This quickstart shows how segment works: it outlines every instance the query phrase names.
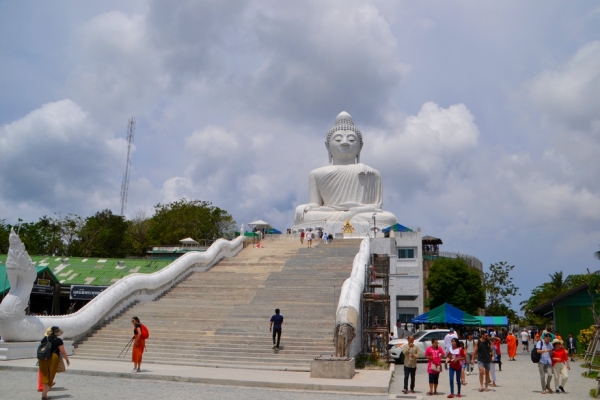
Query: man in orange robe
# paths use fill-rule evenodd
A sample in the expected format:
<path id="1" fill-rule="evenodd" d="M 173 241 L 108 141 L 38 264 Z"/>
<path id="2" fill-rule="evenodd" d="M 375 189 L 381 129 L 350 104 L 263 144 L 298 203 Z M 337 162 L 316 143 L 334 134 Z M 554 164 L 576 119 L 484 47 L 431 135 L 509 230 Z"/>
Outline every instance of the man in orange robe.
<path id="1" fill-rule="evenodd" d="M 517 339 L 514 334 L 514 332 L 509 332 L 509 333 L 506 339 L 507 347 L 507 352 L 509 357 L 509 361 L 514 361 L 517 359 L 515 359 L 517 351 L 518 344 L 517 343 Z"/>

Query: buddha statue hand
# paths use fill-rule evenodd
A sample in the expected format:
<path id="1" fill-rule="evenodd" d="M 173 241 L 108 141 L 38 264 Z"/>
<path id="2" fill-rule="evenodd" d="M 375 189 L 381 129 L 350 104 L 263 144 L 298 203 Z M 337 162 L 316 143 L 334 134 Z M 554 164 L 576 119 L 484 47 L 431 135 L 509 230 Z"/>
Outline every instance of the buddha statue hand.
<path id="1" fill-rule="evenodd" d="M 376 172 L 377 171 L 367 165 L 363 164 L 360 164 L 359 176 L 364 176 L 368 174 L 375 174 Z"/>
<path id="2" fill-rule="evenodd" d="M 315 208 L 319 207 L 319 205 L 315 203 L 311 203 L 307 204 L 300 205 L 296 208 L 295 215 L 295 221 L 300 221 L 304 219 L 304 214 L 309 211 Z"/>

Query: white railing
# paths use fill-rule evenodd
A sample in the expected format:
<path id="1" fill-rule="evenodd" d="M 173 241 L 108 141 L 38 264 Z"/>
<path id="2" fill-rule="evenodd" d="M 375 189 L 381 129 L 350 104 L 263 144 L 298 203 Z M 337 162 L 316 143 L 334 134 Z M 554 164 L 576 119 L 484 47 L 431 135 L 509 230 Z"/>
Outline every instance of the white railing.
<path id="1" fill-rule="evenodd" d="M 361 346 L 361 317 L 360 308 L 364 284 L 366 269 L 370 262 L 370 238 L 365 238 L 361 243 L 359 251 L 354 259 L 351 276 L 345 281 L 342 287 L 338 304 L 336 315 L 336 326 L 334 340 L 336 347 L 336 355 L 342 357 L 353 356 L 359 353 Z"/>
<path id="2" fill-rule="evenodd" d="M 191 252 L 185 254 L 160 271 L 150 274 L 131 274 L 120 280 L 102 292 L 84 307 L 73 314 L 58 316 L 31 316 L 0 321 L 0 336 L 7 342 L 39 341 L 46 329 L 51 326 L 59 326 L 64 332 L 63 337 L 75 340 L 85 335 L 95 327 L 119 313 L 135 301 L 150 301 L 155 299 L 193 272 L 206 270 L 210 268 L 223 258 L 234 256 L 243 249 L 244 235 L 230 241 L 219 239 L 205 252 Z"/>

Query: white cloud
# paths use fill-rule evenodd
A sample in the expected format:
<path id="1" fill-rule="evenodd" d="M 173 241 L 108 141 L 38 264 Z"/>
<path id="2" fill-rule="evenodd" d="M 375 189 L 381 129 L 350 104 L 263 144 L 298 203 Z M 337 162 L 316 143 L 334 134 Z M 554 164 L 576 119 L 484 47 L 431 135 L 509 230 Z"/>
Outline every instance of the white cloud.
<path id="1" fill-rule="evenodd" d="M 118 174 L 113 167 L 117 159 L 124 158 L 125 142 L 112 136 L 98 127 L 80 107 L 69 99 L 46 104 L 22 118 L 0 128 L 0 184 L 3 188 L 2 194 L 3 200 L 39 206 L 47 213 L 66 210 L 97 210 L 112 206 L 118 194 L 110 173 Z"/>
<path id="2" fill-rule="evenodd" d="M 600 41 L 592 41 L 579 48 L 575 55 L 569 60 L 557 68 L 545 70 L 533 79 L 526 87 L 533 102 L 544 114 L 551 121 L 560 123 L 571 129 L 588 131 L 592 126 L 600 123 L 600 78 Z"/>

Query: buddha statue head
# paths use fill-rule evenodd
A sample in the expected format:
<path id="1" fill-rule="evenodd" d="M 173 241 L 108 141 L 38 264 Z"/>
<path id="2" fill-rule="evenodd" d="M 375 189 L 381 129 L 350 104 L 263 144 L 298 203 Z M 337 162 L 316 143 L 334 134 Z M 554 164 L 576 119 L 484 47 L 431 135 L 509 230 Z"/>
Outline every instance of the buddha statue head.
<path id="1" fill-rule="evenodd" d="M 328 151 L 329 159 L 329 163 L 340 164 L 360 163 L 360 154 L 363 144 L 362 135 L 360 131 L 354 124 L 351 116 L 347 112 L 343 111 L 336 118 L 335 126 L 328 130 L 325 144 Z"/>

